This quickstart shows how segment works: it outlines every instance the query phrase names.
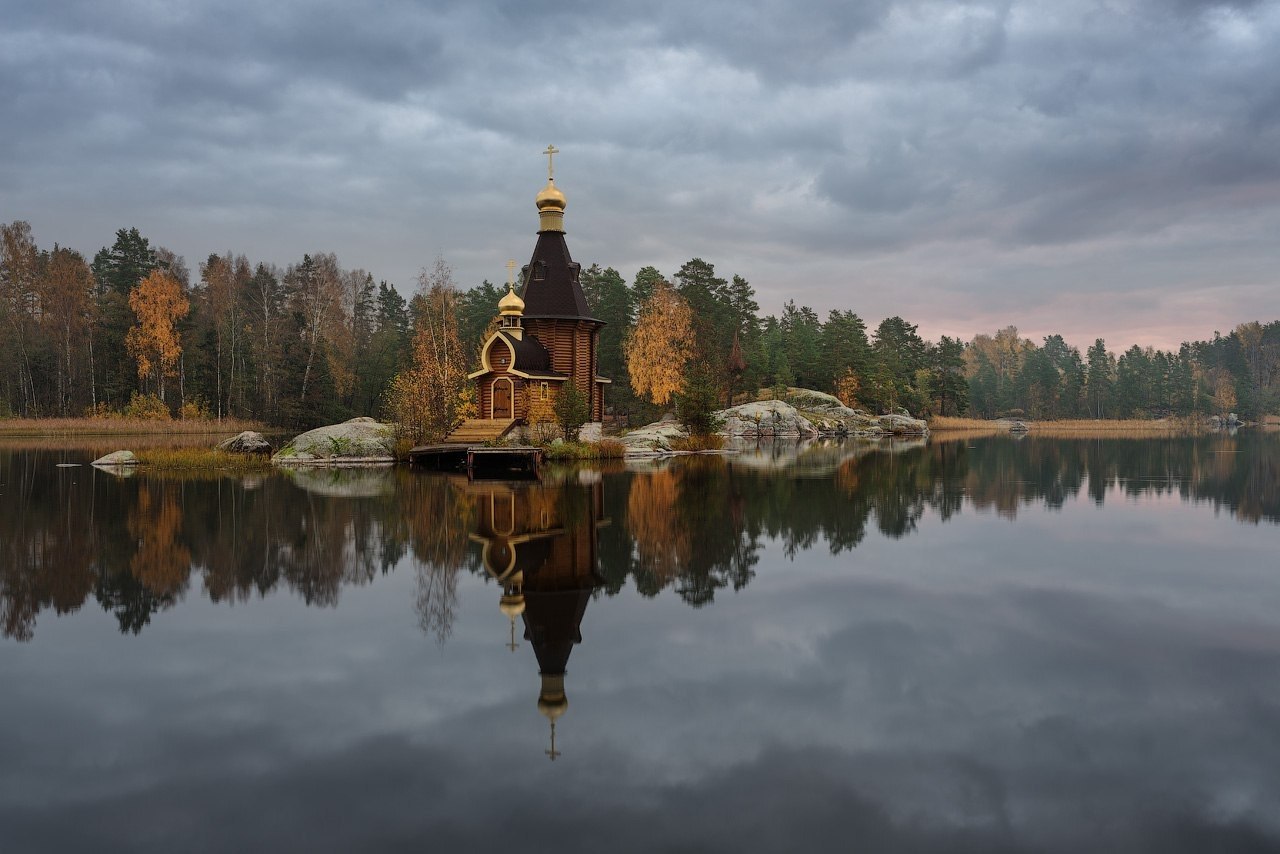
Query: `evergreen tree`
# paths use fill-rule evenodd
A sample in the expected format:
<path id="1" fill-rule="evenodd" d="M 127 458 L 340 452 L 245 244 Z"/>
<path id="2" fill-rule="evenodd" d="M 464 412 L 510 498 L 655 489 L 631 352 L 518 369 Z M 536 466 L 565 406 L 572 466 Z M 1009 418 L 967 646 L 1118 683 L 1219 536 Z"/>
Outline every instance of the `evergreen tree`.
<path id="1" fill-rule="evenodd" d="M 930 349 L 930 397 L 934 405 L 936 414 L 946 416 L 953 416 L 963 414 L 968 406 L 968 384 L 964 378 L 964 345 L 962 341 L 943 336 L 936 347 Z"/>
<path id="2" fill-rule="evenodd" d="M 717 407 L 718 397 L 717 386 L 708 367 L 701 363 L 695 363 L 688 374 L 683 388 L 677 399 L 677 417 L 693 436 L 705 436 L 714 433 L 720 426 L 713 413 Z"/>
<path id="3" fill-rule="evenodd" d="M 829 384 L 834 384 L 835 378 L 849 371 L 861 379 L 867 372 L 871 358 L 871 350 L 863 320 L 855 312 L 831 310 L 821 332 L 821 351 L 831 378 L 829 383 L 818 386 L 819 390 L 827 390 Z"/>
<path id="4" fill-rule="evenodd" d="M 634 402 L 626 367 L 624 344 L 635 325 L 636 305 L 633 300 L 633 293 L 619 273 L 612 268 L 602 269 L 594 263 L 580 276 L 592 316 L 606 324 L 601 334 L 597 358 L 600 375 L 613 380 L 606 395 L 611 409 L 622 412 L 631 412 Z"/>
<path id="5" fill-rule="evenodd" d="M 459 333 L 464 351 L 471 360 L 478 364 L 479 360 L 479 351 L 490 330 L 498 311 L 497 304 L 508 289 L 496 286 L 485 279 L 481 284 L 461 294 L 458 300 L 458 317 Z"/>
<path id="6" fill-rule="evenodd" d="M 1090 414 L 1095 418 L 1107 417 L 1112 403 L 1113 392 L 1114 360 L 1107 351 L 1103 339 L 1098 338 L 1087 352 L 1086 395 Z"/>
<path id="7" fill-rule="evenodd" d="M 873 384 L 879 391 L 878 405 L 884 411 L 907 405 L 922 396 L 915 387 L 917 372 L 926 367 L 926 353 L 925 342 L 917 333 L 917 327 L 896 316 L 884 319 L 877 328 L 874 338 L 873 348 L 876 363 Z"/>

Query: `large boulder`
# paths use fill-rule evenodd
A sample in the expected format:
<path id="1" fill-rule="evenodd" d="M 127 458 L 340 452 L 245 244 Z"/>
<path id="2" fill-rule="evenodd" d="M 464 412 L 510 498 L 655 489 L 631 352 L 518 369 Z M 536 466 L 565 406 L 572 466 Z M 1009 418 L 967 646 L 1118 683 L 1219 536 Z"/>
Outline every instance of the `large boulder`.
<path id="1" fill-rule="evenodd" d="M 366 417 L 360 417 L 338 424 L 317 428 L 299 435 L 272 457 L 272 463 L 280 465 L 377 465 L 394 463 L 396 459 L 394 449 L 396 434 L 394 426 Z"/>
<path id="2" fill-rule="evenodd" d="M 648 455 L 669 452 L 672 440 L 687 437 L 687 432 L 678 422 L 665 420 L 631 430 L 618 438 L 626 447 L 626 456 Z"/>
<path id="3" fill-rule="evenodd" d="M 718 411 L 714 414 L 724 423 L 719 433 L 731 437 L 785 437 L 794 438 L 819 436 L 819 430 L 793 406 L 782 401 L 771 400 L 743 404 Z"/>
<path id="4" fill-rule="evenodd" d="M 876 420 L 880 429 L 884 432 L 895 435 L 927 435 L 929 431 L 925 421 L 901 414 L 880 415 Z"/>
<path id="5" fill-rule="evenodd" d="M 132 451 L 124 450 L 120 450 L 108 454 L 100 458 L 93 461 L 92 465 L 104 467 L 135 466 L 138 465 L 140 461 Z"/>
<path id="6" fill-rule="evenodd" d="M 244 431 L 237 435 L 223 441 L 216 446 L 218 450 L 234 453 L 249 454 L 259 454 L 266 455 L 271 453 L 273 449 L 271 445 L 260 433 L 253 431 Z"/>

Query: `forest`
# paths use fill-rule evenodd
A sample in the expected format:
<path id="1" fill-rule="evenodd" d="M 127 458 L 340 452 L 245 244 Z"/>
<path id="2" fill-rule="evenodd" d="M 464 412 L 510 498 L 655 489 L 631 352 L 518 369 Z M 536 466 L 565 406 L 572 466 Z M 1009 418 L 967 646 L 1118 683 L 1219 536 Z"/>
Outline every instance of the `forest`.
<path id="1" fill-rule="evenodd" d="M 308 427 L 361 415 L 393 417 L 396 399 L 416 394 L 405 378 L 419 376 L 432 350 L 443 351 L 452 384 L 472 367 L 505 288 L 486 281 L 462 289 L 443 258 L 423 270 L 412 295 L 362 269 L 345 269 L 333 253 L 311 253 L 283 268 L 230 253 L 209 255 L 191 271 L 182 257 L 152 243 L 135 228 L 122 229 L 90 259 L 68 247 L 39 248 L 27 222 L 0 224 L 0 345 L 10 356 L 0 370 L 0 417 L 72 417 L 86 414 L 253 419 L 281 427 Z M 592 264 L 580 279 L 594 316 L 608 324 L 601 338 L 599 373 L 613 380 L 607 403 L 612 414 L 637 421 L 654 417 L 674 398 L 701 393 L 725 405 L 774 388 L 797 386 L 833 393 L 848 405 L 879 413 L 904 410 L 919 416 L 964 414 L 1037 418 L 1145 418 L 1233 412 L 1250 419 L 1280 411 L 1280 321 L 1248 322 L 1169 352 L 1136 346 L 1114 351 L 1100 338 L 1081 349 L 1053 334 L 1036 343 L 1010 327 L 971 339 L 926 340 L 902 317 L 885 318 L 873 330 L 852 310 L 831 310 L 826 317 L 788 300 L 780 314 L 762 315 L 752 285 L 740 275 L 721 277 L 711 263 L 695 257 L 668 277 L 649 265 L 628 283 L 614 268 Z M 443 335 L 449 347 L 427 347 Z"/>

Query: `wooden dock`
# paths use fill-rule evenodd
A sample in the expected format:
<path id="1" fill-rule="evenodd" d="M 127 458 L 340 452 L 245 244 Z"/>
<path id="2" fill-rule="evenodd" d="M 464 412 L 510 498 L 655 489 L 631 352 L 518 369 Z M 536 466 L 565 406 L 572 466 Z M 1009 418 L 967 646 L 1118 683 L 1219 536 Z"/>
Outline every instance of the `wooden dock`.
<path id="1" fill-rule="evenodd" d="M 465 472 L 472 478 L 522 479 L 536 478 L 544 456 L 543 450 L 535 446 L 496 447 L 453 443 L 417 447 L 410 450 L 408 456 L 411 464 L 430 471 Z"/>

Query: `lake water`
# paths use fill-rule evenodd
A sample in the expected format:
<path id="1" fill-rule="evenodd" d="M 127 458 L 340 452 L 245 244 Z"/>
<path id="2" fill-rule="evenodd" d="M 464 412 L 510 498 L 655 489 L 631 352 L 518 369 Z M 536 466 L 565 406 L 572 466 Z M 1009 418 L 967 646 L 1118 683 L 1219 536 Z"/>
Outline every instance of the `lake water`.
<path id="1" fill-rule="evenodd" d="M 1057 441 L 1003 437 L 899 444 L 824 444 L 602 469 L 550 469 L 540 483 L 486 483 L 401 469 L 192 478 L 120 477 L 84 466 L 93 451 L 3 449 L 0 461 L 0 851 L 902 851 L 1280 851 L 1280 435 L 1242 432 L 1234 437 Z"/>

